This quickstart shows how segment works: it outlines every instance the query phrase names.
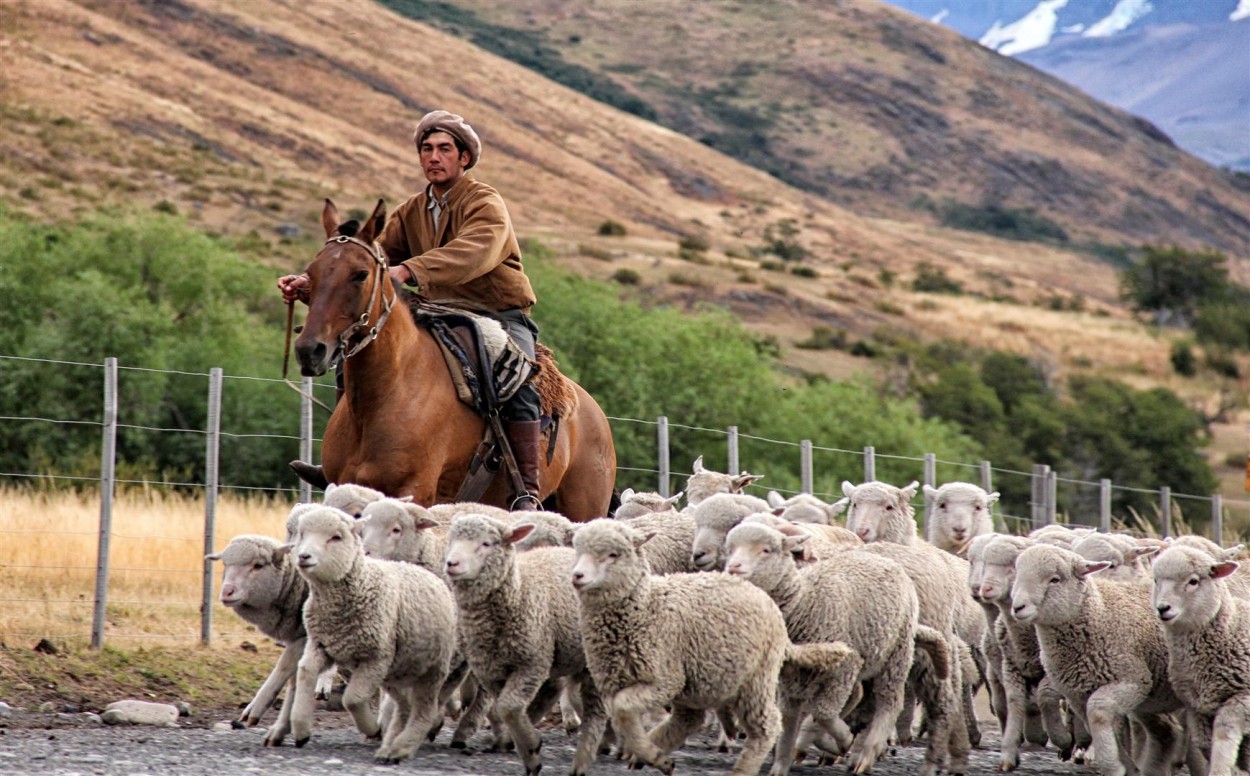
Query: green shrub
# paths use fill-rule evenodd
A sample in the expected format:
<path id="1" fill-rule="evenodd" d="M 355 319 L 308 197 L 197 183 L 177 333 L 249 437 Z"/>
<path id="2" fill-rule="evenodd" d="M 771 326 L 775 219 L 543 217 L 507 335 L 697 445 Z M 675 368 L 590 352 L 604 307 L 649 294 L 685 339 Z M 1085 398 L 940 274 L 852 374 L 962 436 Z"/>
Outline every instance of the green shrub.
<path id="1" fill-rule="evenodd" d="M 789 269 L 791 274 L 799 277 L 810 278 L 815 278 L 819 277 L 819 272 L 815 268 L 806 266 L 794 266 Z"/>
<path id="2" fill-rule="evenodd" d="M 760 260 L 759 265 L 760 269 L 768 271 L 773 271 L 786 272 L 786 264 L 780 261 L 766 260 Z"/>
<path id="3" fill-rule="evenodd" d="M 1206 367 L 1220 376 L 1232 379 L 1240 379 L 1240 370 L 1233 356 L 1227 351 L 1216 348 L 1210 348 L 1206 350 L 1204 359 Z"/>
<path id="4" fill-rule="evenodd" d="M 897 273 L 891 270 L 883 268 L 878 273 L 877 278 L 880 285 L 886 288 L 892 287 L 897 277 Z"/>
<path id="5" fill-rule="evenodd" d="M 612 280 L 623 285 L 638 285 L 641 281 L 641 275 L 635 270 L 628 268 L 620 268 L 615 271 L 611 277 Z"/>
<path id="6" fill-rule="evenodd" d="M 678 259 L 695 264 L 707 265 L 711 263 L 704 252 L 683 247 L 678 250 Z"/>
<path id="7" fill-rule="evenodd" d="M 591 245 L 582 243 L 578 245 L 578 254 L 590 258 L 601 261 L 613 261 L 613 256 L 610 251 Z"/>
<path id="8" fill-rule="evenodd" d="M 959 295 L 963 293 L 963 288 L 961 283 L 947 276 L 944 268 L 933 266 L 926 262 L 921 262 L 917 267 L 917 274 L 912 283 L 912 289 L 917 292 Z"/>
<path id="9" fill-rule="evenodd" d="M 1180 376 L 1191 377 L 1196 374 L 1197 364 L 1191 345 L 1188 341 L 1178 341 L 1172 344 L 1170 352 L 1170 362 L 1175 372 Z"/>
<path id="10" fill-rule="evenodd" d="M 939 219 L 944 226 L 969 231 L 976 231 L 1014 240 L 1064 243 L 1068 241 L 1068 234 L 1058 223 L 1029 209 L 1012 209 L 993 204 L 974 206 L 946 199 L 939 207 Z"/>
<path id="11" fill-rule="evenodd" d="M 709 248 L 708 242 L 702 237 L 695 235 L 682 236 L 679 242 L 679 249 L 686 251 L 697 252 L 706 252 Z"/>
<path id="12" fill-rule="evenodd" d="M 707 285 L 706 281 L 700 276 L 688 273 L 673 271 L 668 276 L 668 282 L 676 285 L 694 287 L 703 287 Z"/>
<path id="13" fill-rule="evenodd" d="M 625 226 L 619 222 L 609 219 L 601 223 L 596 232 L 601 236 L 624 236 L 627 232 Z"/>
<path id="14" fill-rule="evenodd" d="M 809 338 L 795 342 L 795 347 L 814 350 L 828 350 L 835 349 L 840 350 L 846 348 L 846 331 L 842 329 L 835 330 L 827 326 L 815 326 Z"/>

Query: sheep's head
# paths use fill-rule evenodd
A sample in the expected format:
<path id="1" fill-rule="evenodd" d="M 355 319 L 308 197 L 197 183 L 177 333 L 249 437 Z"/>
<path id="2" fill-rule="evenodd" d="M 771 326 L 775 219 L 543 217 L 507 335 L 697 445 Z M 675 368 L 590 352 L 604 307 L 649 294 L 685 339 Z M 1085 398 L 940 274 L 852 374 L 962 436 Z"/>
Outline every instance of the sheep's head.
<path id="1" fill-rule="evenodd" d="M 1088 577 L 1108 567 L 1107 563 L 1089 561 L 1068 550 L 1039 543 L 1026 549 L 1016 558 L 1016 575 L 1011 594 L 1013 616 L 1024 624 L 1057 625 L 1073 621 L 1079 616 L 1091 581 Z"/>
<path id="2" fill-rule="evenodd" d="M 1005 604 L 1009 603 L 1016 576 L 1016 562 L 1020 554 L 1034 543 L 1030 540 L 1022 537 L 994 534 L 986 534 L 973 540 L 981 550 L 981 583 L 975 597 L 986 603 Z"/>
<path id="3" fill-rule="evenodd" d="M 288 549 L 270 536 L 242 535 L 234 538 L 221 552 L 207 555 L 205 559 L 223 561 L 223 573 L 220 599 L 222 604 L 231 608 L 245 606 L 264 609 L 278 599 L 282 592 L 284 570 L 286 566 Z"/>
<path id="4" fill-rule="evenodd" d="M 655 534 L 636 531 L 626 523 L 607 519 L 600 519 L 581 525 L 573 535 L 573 548 L 576 552 L 576 559 L 571 574 L 571 582 L 580 595 L 627 595 L 641 579 L 649 574 L 647 563 L 640 555 L 639 548 Z"/>
<path id="5" fill-rule="evenodd" d="M 693 472 L 688 479 L 685 491 L 688 505 L 694 507 L 713 495 L 720 493 L 741 493 L 749 485 L 757 480 L 762 479 L 764 475 L 753 475 L 745 471 L 738 475 L 728 474 L 704 469 L 702 455 L 694 461 L 692 468 Z"/>
<path id="6" fill-rule="evenodd" d="M 729 574 L 746 580 L 769 593 L 795 569 L 794 553 L 801 552 L 810 535 L 800 532 L 787 535 L 761 522 L 742 522 L 731 530 L 726 539 L 726 570 Z"/>
<path id="7" fill-rule="evenodd" d="M 300 574 L 311 581 L 329 582 L 341 579 L 364 559 L 359 539 L 353 531 L 353 518 L 340 510 L 323 506 L 301 514 L 297 532 L 293 545 L 296 567 Z"/>
<path id="8" fill-rule="evenodd" d="M 732 494 L 715 494 L 693 508 L 696 531 L 692 546 L 691 562 L 700 571 L 708 571 L 722 568 L 724 560 L 724 542 L 729 531 L 748 515 L 756 511 L 758 505 L 750 503 L 753 499 Z"/>
<path id="9" fill-rule="evenodd" d="M 920 484 L 913 482 L 903 489 L 878 481 L 867 482 L 857 485 L 844 481 L 842 487 L 848 502 L 847 513 L 847 528 L 855 533 L 866 543 L 883 540 L 907 543 L 917 535 L 911 502 Z"/>
<path id="10" fill-rule="evenodd" d="M 321 507 L 324 505 L 312 503 L 301 503 L 293 506 L 289 513 L 285 524 L 286 536 L 286 542 L 290 543 L 294 541 L 298 528 L 300 517 L 305 513 Z"/>
<path id="11" fill-rule="evenodd" d="M 985 564 L 984 551 L 987 544 L 995 538 L 996 534 L 984 534 L 973 538 L 968 544 L 967 559 L 969 563 L 969 576 L 968 581 L 970 593 L 974 600 L 982 602 L 980 590 L 984 577 Z"/>
<path id="12" fill-rule="evenodd" d="M 613 514 L 614 519 L 626 520 L 652 513 L 665 512 L 676 509 L 676 505 L 685 493 L 679 492 L 673 496 L 666 498 L 655 492 L 644 491 L 640 493 L 628 488 L 620 494 L 620 505 Z"/>
<path id="13" fill-rule="evenodd" d="M 323 500 L 325 506 L 333 507 L 341 510 L 355 518 L 359 518 L 365 506 L 384 497 L 384 494 L 371 488 L 353 483 L 345 483 L 340 485 L 332 484 L 327 486 Z"/>
<path id="14" fill-rule="evenodd" d="M 423 506 L 387 497 L 370 503 L 364 507 L 354 528 L 360 538 L 365 556 L 388 560 L 394 560 L 404 555 L 419 552 L 428 530 L 439 525 Z"/>
<path id="15" fill-rule="evenodd" d="M 1228 600 L 1228 594 L 1221 580 L 1238 570 L 1238 562 L 1214 559 L 1208 553 L 1191 547 L 1175 546 L 1161 553 L 1153 565 L 1154 590 L 1152 596 L 1156 611 L 1165 628 L 1180 630 L 1199 630 L 1206 627 Z"/>
<path id="16" fill-rule="evenodd" d="M 1150 572 L 1141 560 L 1159 551 L 1157 547 L 1140 545 L 1132 538 L 1125 535 L 1092 533 L 1077 539 L 1072 546 L 1072 551 L 1090 561 L 1102 561 L 1108 564 L 1107 569 L 1102 573 L 1103 577 L 1120 581 L 1145 581 L 1150 579 Z"/>
<path id="17" fill-rule="evenodd" d="M 535 527 L 524 539 L 515 543 L 516 550 L 521 552 L 544 547 L 571 547 L 572 538 L 577 526 L 565 517 L 553 512 L 535 511 L 523 513 L 513 513 L 514 525 L 529 524 Z"/>
<path id="18" fill-rule="evenodd" d="M 1167 546 L 1181 546 L 1188 547 L 1205 552 L 1218 561 L 1230 560 L 1236 560 L 1243 550 L 1245 545 L 1238 544 L 1228 548 L 1223 547 L 1211 540 L 1197 535 L 1184 535 L 1163 540 Z"/>
<path id="19" fill-rule="evenodd" d="M 1000 498 L 997 492 L 989 493 L 975 484 L 960 482 L 947 483 L 936 489 L 926 484 L 923 489 L 932 506 L 929 517 L 930 541 L 945 548 L 964 549 L 979 525 L 989 516 L 991 506 Z"/>
<path id="20" fill-rule="evenodd" d="M 456 517 L 450 525 L 444 570 L 453 587 L 479 579 L 485 579 L 498 583 L 502 582 L 503 576 L 513 563 L 515 554 L 513 545 L 526 537 L 535 528 L 532 523 L 512 526 L 498 519 L 478 514 L 465 514 Z"/>

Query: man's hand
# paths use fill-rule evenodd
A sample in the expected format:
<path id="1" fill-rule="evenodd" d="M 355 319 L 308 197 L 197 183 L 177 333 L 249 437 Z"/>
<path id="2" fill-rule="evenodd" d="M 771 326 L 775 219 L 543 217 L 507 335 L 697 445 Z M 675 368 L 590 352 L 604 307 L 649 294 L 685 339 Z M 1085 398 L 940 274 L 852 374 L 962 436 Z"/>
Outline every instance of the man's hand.
<path id="1" fill-rule="evenodd" d="M 287 275 L 278 279 L 277 285 L 281 292 L 285 303 L 290 303 L 296 300 L 308 303 L 310 292 L 310 280 L 307 275 Z"/>
<path id="2" fill-rule="evenodd" d="M 403 264 L 398 264 L 389 268 L 389 275 L 392 280 L 402 285 L 407 284 L 415 285 L 415 279 L 407 266 Z"/>

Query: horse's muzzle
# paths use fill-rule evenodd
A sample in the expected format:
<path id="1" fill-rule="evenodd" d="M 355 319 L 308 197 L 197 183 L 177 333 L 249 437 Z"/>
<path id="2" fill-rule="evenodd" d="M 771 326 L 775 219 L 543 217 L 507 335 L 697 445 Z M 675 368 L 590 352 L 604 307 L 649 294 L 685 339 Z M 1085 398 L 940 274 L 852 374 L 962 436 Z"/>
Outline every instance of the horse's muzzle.
<path id="1" fill-rule="evenodd" d="M 296 358 L 300 366 L 301 375 L 312 377 L 324 375 L 332 366 L 334 357 L 337 352 L 337 347 L 332 349 L 324 342 L 313 340 L 304 341 L 302 337 L 295 345 Z"/>

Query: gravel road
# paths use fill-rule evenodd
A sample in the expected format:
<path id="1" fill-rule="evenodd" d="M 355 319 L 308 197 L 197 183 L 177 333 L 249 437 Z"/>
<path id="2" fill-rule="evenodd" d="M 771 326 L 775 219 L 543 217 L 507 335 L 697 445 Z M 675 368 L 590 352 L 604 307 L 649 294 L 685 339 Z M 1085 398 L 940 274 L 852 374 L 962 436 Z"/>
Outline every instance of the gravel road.
<path id="1" fill-rule="evenodd" d="M 260 773 L 269 776 L 339 776 L 369 773 L 400 773 L 415 776 L 483 775 L 522 776 L 523 770 L 515 754 L 473 753 L 448 749 L 451 729 L 446 727 L 435 743 L 423 745 L 414 759 L 395 766 L 376 766 L 371 759 L 376 745 L 364 744 L 345 713 L 319 711 L 313 738 L 306 747 L 262 748 L 260 729 L 216 731 L 211 726 L 226 715 L 196 714 L 197 721 L 176 728 L 110 727 L 84 721 L 84 715 L 62 715 L 15 711 L 0 732 L 0 773 L 70 776 L 76 774 L 182 776 Z M 710 736 L 693 737 L 675 756 L 677 776 L 706 776 L 729 773 L 734 757 L 714 751 Z M 544 773 L 567 774 L 572 759 L 573 741 L 559 727 L 544 731 Z M 1075 774 L 1091 772 L 1085 767 L 1059 762 L 1053 749 L 1024 751 L 1019 774 Z M 919 773 L 924 749 L 914 746 L 898 747 L 892 755 L 880 761 L 872 773 L 882 776 L 901 776 Z M 996 774 L 997 733 L 985 722 L 982 746 L 972 753 L 969 773 L 981 776 Z M 600 757 L 592 774 L 636 774 L 615 758 Z M 843 766 L 821 767 L 811 764 L 793 767 L 794 776 L 845 773 Z M 470 743 L 481 745 L 485 738 L 481 734 Z M 659 773 L 652 768 L 641 773 Z"/>

